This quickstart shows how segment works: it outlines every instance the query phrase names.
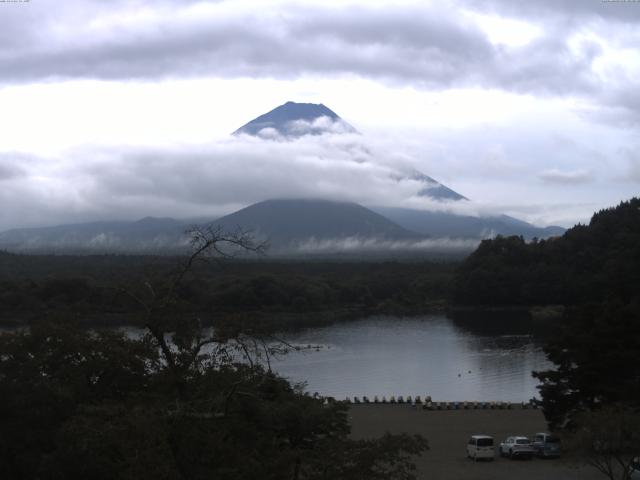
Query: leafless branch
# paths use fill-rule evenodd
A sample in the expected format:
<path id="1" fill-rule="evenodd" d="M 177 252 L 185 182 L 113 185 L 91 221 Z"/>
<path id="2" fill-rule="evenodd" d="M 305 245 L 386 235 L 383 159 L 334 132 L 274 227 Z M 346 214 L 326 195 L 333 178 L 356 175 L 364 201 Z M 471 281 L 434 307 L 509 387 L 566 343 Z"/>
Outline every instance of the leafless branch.
<path id="1" fill-rule="evenodd" d="M 260 342 L 264 351 L 266 360 L 267 361 L 268 371 L 268 372 L 272 372 L 271 365 L 270 356 L 269 351 L 263 339 L 260 339 Z"/>

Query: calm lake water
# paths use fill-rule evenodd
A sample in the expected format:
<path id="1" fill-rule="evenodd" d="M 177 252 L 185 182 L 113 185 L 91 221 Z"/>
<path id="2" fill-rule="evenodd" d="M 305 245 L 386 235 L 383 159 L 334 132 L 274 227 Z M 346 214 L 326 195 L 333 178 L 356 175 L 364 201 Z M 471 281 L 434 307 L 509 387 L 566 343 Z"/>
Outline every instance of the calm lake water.
<path id="1" fill-rule="evenodd" d="M 293 345 L 317 345 L 319 349 L 305 349 L 272 359 L 273 369 L 293 382 L 306 382 L 308 392 L 343 399 L 347 396 L 403 396 L 430 395 L 434 401 L 526 401 L 535 396 L 539 397 L 536 387 L 537 382 L 531 375 L 532 370 L 545 370 L 551 368 L 541 348 L 532 335 L 526 334 L 528 322 L 516 322 L 509 318 L 499 320 L 472 316 L 463 320 L 453 320 L 443 315 L 428 315 L 419 317 L 380 316 L 285 334 L 281 337 Z M 136 328 L 123 328 L 132 337 L 140 336 L 142 331 Z M 512 325 L 520 325 L 519 330 Z"/>
<path id="2" fill-rule="evenodd" d="M 525 401 L 539 394 L 536 389 L 537 382 L 531 375 L 531 371 L 551 368 L 542 350 L 530 334 L 482 334 L 464 329 L 442 314 L 411 318 L 379 317 L 307 330 L 283 336 L 288 342 L 301 345 L 318 345 L 322 348 L 290 353 L 272 362 L 273 369 L 294 382 L 306 381 L 308 391 L 343 399 L 347 396 L 385 396 L 430 395 L 434 401 Z"/>

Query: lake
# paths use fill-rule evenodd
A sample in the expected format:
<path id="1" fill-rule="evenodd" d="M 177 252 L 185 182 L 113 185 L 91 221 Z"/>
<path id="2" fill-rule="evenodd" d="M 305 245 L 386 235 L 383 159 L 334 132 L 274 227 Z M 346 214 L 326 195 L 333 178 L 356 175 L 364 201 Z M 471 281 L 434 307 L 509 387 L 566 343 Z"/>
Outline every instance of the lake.
<path id="1" fill-rule="evenodd" d="M 434 401 L 500 401 L 521 402 L 539 396 L 536 388 L 537 382 L 531 375 L 531 371 L 551 369 L 552 365 L 548 362 L 536 337 L 528 333 L 530 323 L 520 318 L 491 313 L 482 315 L 472 314 L 462 319 L 451 319 L 444 315 L 427 315 L 415 317 L 380 316 L 282 334 L 282 338 L 292 345 L 316 345 L 320 348 L 298 350 L 271 360 L 273 369 L 293 382 L 307 382 L 307 391 L 341 399 L 357 396 L 377 397 L 430 395 Z M 123 330 L 133 337 L 141 336 L 142 330 L 126 326 Z"/>
<path id="2" fill-rule="evenodd" d="M 283 335 L 285 341 L 300 345 L 318 345 L 322 348 L 289 353 L 272 362 L 273 369 L 294 382 L 306 381 L 308 391 L 343 399 L 347 396 L 385 396 L 430 395 L 434 401 L 526 401 L 535 396 L 539 397 L 536 387 L 537 381 L 531 375 L 531 370 L 543 370 L 551 367 L 541 348 L 532 335 L 512 332 L 483 334 L 476 329 L 472 332 L 442 314 L 408 318 L 385 316 L 376 317 Z"/>

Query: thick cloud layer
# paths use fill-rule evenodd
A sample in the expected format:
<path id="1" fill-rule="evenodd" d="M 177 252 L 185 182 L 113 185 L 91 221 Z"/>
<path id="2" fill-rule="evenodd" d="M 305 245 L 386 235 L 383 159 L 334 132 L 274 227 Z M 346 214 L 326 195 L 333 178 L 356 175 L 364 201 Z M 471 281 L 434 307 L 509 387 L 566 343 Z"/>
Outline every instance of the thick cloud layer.
<path id="1" fill-rule="evenodd" d="M 557 169 L 543 170 L 539 175 L 539 178 L 546 182 L 565 184 L 578 184 L 587 183 L 593 180 L 593 176 L 588 170 L 582 169 L 571 171 L 562 171 Z"/>
<path id="2" fill-rule="evenodd" d="M 514 2 L 510 0 L 468 0 L 466 3 L 473 7 L 502 14 L 531 18 L 532 16 L 544 19 L 561 17 L 568 21 L 582 22 L 595 19 L 612 20 L 623 23 L 634 23 L 640 20 L 640 11 L 634 1 L 606 0 L 595 1 L 587 0 L 537 0 L 533 2 Z"/>
<path id="3" fill-rule="evenodd" d="M 242 135 L 200 145 L 164 147 L 80 147 L 56 157 L 37 156 L 7 152 L 0 155 L 0 202 L 10 207 L 0 210 L 0 229 L 97 220 L 136 219 L 149 216 L 188 218 L 201 217 L 211 218 L 226 214 L 253 203 L 272 198 L 322 198 L 351 201 L 370 206 L 393 206 L 449 212 L 476 216 L 506 213 L 543 225 L 559 222 L 570 226 L 576 218 L 583 219 L 602 205 L 589 190 L 598 177 L 586 168 L 556 169 L 553 158 L 567 152 L 580 152 L 583 164 L 587 161 L 589 150 L 572 144 L 540 146 L 536 137 L 523 141 L 519 130 L 495 131 L 495 139 L 482 131 L 465 130 L 463 143 L 456 132 L 432 132 L 431 144 L 406 135 L 372 136 L 338 133 L 306 135 L 296 139 L 267 139 Z M 411 173 L 422 169 L 452 187 L 473 200 L 456 202 L 436 201 L 417 194 L 426 186 Z M 571 189 L 555 203 L 538 199 L 552 188 Z M 474 194 L 473 185 L 489 184 L 483 195 Z M 637 169 L 637 158 L 629 151 L 629 167 Z M 528 179 L 537 176 L 541 191 L 532 187 Z M 590 164 L 595 170 L 602 159 L 594 154 Z M 451 145 L 451 150 L 443 153 L 438 145 Z M 587 194 L 572 198 L 580 189 L 587 189 Z M 496 143 L 501 137 L 512 138 L 510 142 Z M 547 164 L 537 161 L 538 157 L 551 159 Z M 580 204 L 582 197 L 596 203 Z M 605 164 L 600 171 L 611 169 Z"/>
<path id="4" fill-rule="evenodd" d="M 0 83 L 9 84 L 79 78 L 119 80 L 197 77 L 201 76 L 271 78 L 296 78 L 302 75 L 355 75 L 397 85 L 429 89 L 476 87 L 542 95 L 581 96 L 598 107 L 594 113 L 605 120 L 637 124 L 640 120 L 639 82 L 640 8 L 637 3 L 590 0 L 515 2 L 509 0 L 429 2 L 375 4 L 359 3 L 340 5 L 274 1 L 169 2 L 121 1 L 116 2 L 39 0 L 35 2 L 0 5 Z M 491 37 L 504 21 L 518 21 L 537 32 L 526 42 L 496 41 Z"/>
<path id="5" fill-rule="evenodd" d="M 147 215 L 187 217 L 205 216 L 212 218 L 255 202 L 273 198 L 325 198 L 352 201 L 373 205 L 381 203 L 399 205 L 415 196 L 423 186 L 421 182 L 405 177 L 410 165 L 391 152 L 381 151 L 374 155 L 358 134 L 327 134 L 322 136 L 308 135 L 294 141 L 275 141 L 241 135 L 227 140 L 197 147 L 153 148 L 129 148 L 79 149 L 56 159 L 7 154 L 0 156 L 0 201 L 5 205 L 17 205 L 16 209 L 7 208 L 0 211 L 0 228 L 102 219 L 136 219 Z M 427 204 L 428 200 L 415 200 Z"/>
<path id="6" fill-rule="evenodd" d="M 353 5 L 342 8 L 295 4 L 282 4 L 256 11 L 249 9 L 245 2 L 164 3 L 124 2 L 104 4 L 73 1 L 64 4 L 43 0 L 19 9 L 14 8 L 0 20 L 3 34 L 1 80 L 7 83 L 71 77 L 116 79 L 175 77 L 194 75 L 291 77 L 306 73 L 331 74 L 354 74 L 425 87 L 484 86 L 531 92 L 569 93 L 588 91 L 600 88 L 600 80 L 591 65 L 602 52 L 596 40 L 585 40 L 575 47 L 568 42 L 579 29 L 566 21 L 572 14 L 570 10 L 548 9 L 547 16 L 558 17 L 556 22 L 545 24 L 542 34 L 526 46 L 512 47 L 492 44 L 484 31 L 464 13 L 466 4 L 452 5 L 416 3 L 399 8 L 393 4 L 375 7 Z M 592 8 L 593 15 L 621 8 Z M 510 12 L 509 6 L 496 4 L 496 8 Z M 592 2 L 578 2 L 571 3 L 574 7 Z"/>
<path id="7" fill-rule="evenodd" d="M 0 90 L 45 83 L 66 84 L 69 80 L 102 79 L 107 84 L 155 84 L 188 78 L 308 80 L 321 79 L 363 79 L 397 91 L 452 94 L 464 89 L 486 99 L 508 92 L 537 106 L 548 100 L 567 102 L 566 110 L 579 113 L 585 124 L 570 124 L 565 115 L 540 114 L 530 105 L 531 116 L 498 126 L 486 124 L 498 105 L 462 108 L 453 117 L 461 123 L 470 115 L 476 122 L 461 129 L 440 127 L 418 132 L 364 140 L 348 135 L 328 135 L 291 142 L 261 140 L 241 138 L 208 144 L 166 147 L 100 147 L 83 138 L 77 147 L 54 157 L 19 151 L 0 143 L 0 201 L 9 206 L 0 210 L 0 228 L 94 219 L 129 218 L 146 215 L 175 216 L 215 216 L 265 198 L 301 196 L 332 197 L 356 202 L 442 209 L 453 206 L 427 203 L 415 195 L 422 185 L 397 173 L 416 168 L 446 183 L 475 201 L 456 206 L 465 213 L 506 212 L 547 223 L 556 219 L 545 200 L 550 189 L 566 188 L 566 193 L 554 191 L 554 206 L 566 210 L 565 225 L 577 217 L 570 202 L 582 202 L 579 217 L 612 202 L 603 190 L 635 191 L 640 180 L 637 140 L 640 116 L 640 3 L 581 0 L 402 2 L 302 2 L 237 0 L 220 2 L 119 0 L 113 2 L 40 0 L 22 3 L 0 2 Z M 11 114 L 28 118 L 33 112 L 22 111 L 18 102 L 0 121 L 11 122 Z M 45 136 L 43 130 L 32 132 L 34 146 Z M 599 184 L 599 195 L 586 191 Z M 173 114 L 158 107 L 159 115 Z"/>

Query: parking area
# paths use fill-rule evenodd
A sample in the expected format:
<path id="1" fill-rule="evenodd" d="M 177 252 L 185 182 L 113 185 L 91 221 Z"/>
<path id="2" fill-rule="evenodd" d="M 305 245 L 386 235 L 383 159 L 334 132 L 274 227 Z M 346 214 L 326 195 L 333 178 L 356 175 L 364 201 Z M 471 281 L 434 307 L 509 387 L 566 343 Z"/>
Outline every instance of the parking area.
<path id="1" fill-rule="evenodd" d="M 364 404 L 351 406 L 349 413 L 353 438 L 368 438 L 381 436 L 387 431 L 391 433 L 419 433 L 429 440 L 430 450 L 416 460 L 419 479 L 440 480 L 463 479 L 476 480 L 499 480 L 504 479 L 535 480 L 596 480 L 602 478 L 601 474 L 591 467 L 572 464 L 565 459 L 552 459 L 512 460 L 500 457 L 497 453 L 498 444 L 508 436 L 521 435 L 532 437 L 534 433 L 546 431 L 546 425 L 541 410 L 459 410 L 427 411 L 407 405 Z M 496 457 L 494 461 L 474 462 L 466 457 L 466 444 L 472 434 L 486 434 L 494 437 L 496 444 Z"/>

